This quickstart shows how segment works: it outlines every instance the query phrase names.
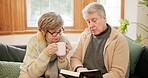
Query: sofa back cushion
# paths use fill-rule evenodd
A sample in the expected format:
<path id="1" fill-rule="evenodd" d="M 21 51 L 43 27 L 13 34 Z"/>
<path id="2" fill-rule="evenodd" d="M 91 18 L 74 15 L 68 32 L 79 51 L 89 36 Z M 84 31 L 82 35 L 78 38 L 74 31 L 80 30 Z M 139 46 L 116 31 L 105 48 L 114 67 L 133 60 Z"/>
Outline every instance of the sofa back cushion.
<path id="1" fill-rule="evenodd" d="M 129 74 L 134 74 L 135 69 L 136 65 L 138 62 L 141 54 L 144 48 L 143 49 L 144 46 L 142 44 L 138 43 L 131 39 L 127 37 L 128 42 L 129 46 L 130 55 L 129 66 L 128 70 L 126 71 L 129 71 Z"/>

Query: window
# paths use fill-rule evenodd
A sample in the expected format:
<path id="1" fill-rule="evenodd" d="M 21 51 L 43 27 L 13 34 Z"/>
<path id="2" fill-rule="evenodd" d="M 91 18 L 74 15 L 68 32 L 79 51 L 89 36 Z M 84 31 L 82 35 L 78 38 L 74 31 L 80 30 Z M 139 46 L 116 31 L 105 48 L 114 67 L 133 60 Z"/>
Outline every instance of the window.
<path id="1" fill-rule="evenodd" d="M 39 0 L 27 0 L 27 26 L 29 27 L 33 27 L 33 26 L 37 27 L 37 21 L 40 16 L 44 13 L 49 11 L 53 11 L 59 13 L 62 17 L 64 20 L 64 26 L 67 27 L 72 27 L 74 26 L 73 21 L 74 21 L 73 18 L 73 14 L 74 10 L 73 5 L 74 4 L 73 0 L 46 0 L 43 1 Z M 119 26 L 120 24 L 119 19 L 120 21 L 121 15 L 121 0 L 110 0 L 112 1 L 102 0 L 98 0 L 98 2 L 100 1 L 101 5 L 102 3 L 105 8 L 107 17 L 107 23 L 111 24 L 113 26 Z"/>
<path id="2" fill-rule="evenodd" d="M 26 7 L 27 11 L 27 27 L 28 29 L 32 29 L 32 28 L 37 26 L 37 21 L 40 16 L 44 13 L 49 11 L 53 11 L 59 13 L 62 17 L 64 20 L 65 32 L 74 33 L 79 33 L 83 31 L 87 26 L 85 21 L 82 16 L 82 13 L 81 12 L 84 7 L 85 6 L 90 3 L 93 2 L 97 1 L 95 0 L 68 0 L 45 0 L 44 2 L 41 0 L 27 0 L 27 9 Z M 36 1 L 34 2 L 33 2 L 31 1 Z M 34 3 L 36 2 L 37 2 L 38 3 Z"/>
<path id="3" fill-rule="evenodd" d="M 121 4 L 121 0 L 109 0 L 111 1 L 104 0 L 100 0 L 100 3 L 103 4 L 104 7 L 106 11 L 107 23 L 111 24 L 113 26 L 119 26 L 120 24 L 119 20 L 124 16 L 120 16 L 123 15 L 122 12 L 121 8 L 122 9 L 124 7 L 122 3 Z M 122 1 L 123 1 L 124 0 L 122 0 Z"/>
<path id="4" fill-rule="evenodd" d="M 37 27 L 37 22 L 40 16 L 44 13 L 51 11 L 55 12 L 61 15 L 64 21 L 64 26 L 74 26 L 73 23 L 73 0 L 43 0 L 45 1 L 41 0 L 27 0 L 27 26 L 30 27 Z"/>
<path id="5" fill-rule="evenodd" d="M 37 29 L 37 27 L 33 27 L 36 21 L 37 17 L 38 16 L 44 12 L 47 12 L 44 10 L 49 9 L 49 3 L 54 3 L 55 0 L 0 0 L 1 9 L 0 10 L 0 35 L 11 34 L 21 34 L 36 33 Z M 51 10 L 53 10 L 57 11 L 61 13 L 62 13 L 63 18 L 67 21 L 71 21 L 67 23 L 69 24 L 64 24 L 68 26 L 65 27 L 65 33 L 81 33 L 87 26 L 86 22 L 85 21 L 82 16 L 82 14 L 81 12 L 84 7 L 85 6 L 90 3 L 93 2 L 98 1 L 96 0 L 58 0 L 56 1 L 62 3 L 61 5 L 57 6 L 57 7 L 57 9 L 53 9 L 53 7 L 50 7 Z M 121 0 L 121 15 L 122 19 L 124 17 L 123 15 L 124 5 L 123 7 L 124 0 Z M 67 9 L 63 9 L 67 11 L 66 13 L 60 12 L 63 11 L 61 8 L 58 8 L 59 7 L 65 7 L 63 5 L 63 3 L 64 3 L 65 6 L 67 2 L 67 6 L 66 7 L 69 6 Z M 32 5 L 27 2 L 30 1 L 35 1 L 34 4 L 34 6 L 31 6 Z M 43 5 L 42 7 L 38 8 L 37 8 L 35 7 L 40 5 Z M 36 11 L 30 9 L 32 8 L 30 7 L 32 7 L 36 9 Z M 26 20 L 30 20 L 34 22 L 34 23 L 29 22 Z M 107 0 L 104 3 L 105 4 L 107 4 L 108 6 Z M 40 2 L 38 3 L 40 4 L 36 3 L 36 6 L 35 4 L 36 1 Z M 48 7 L 45 9 L 43 9 L 43 7 Z M 43 6 L 44 2 L 43 1 L 45 1 L 45 6 L 44 4 Z M 68 8 L 74 8 L 72 9 L 68 10 L 70 9 Z M 41 11 L 40 13 L 38 10 L 38 9 Z M 28 18 L 28 16 L 30 17 L 31 15 L 31 18 Z M 62 2 L 60 1 L 64 1 L 66 2 Z M 62 11 L 59 11 L 58 11 L 59 9 Z M 103 1 L 103 0 L 99 2 L 102 2 Z M 116 0 L 117 2 L 119 1 L 117 0 Z M 66 19 L 67 17 L 68 19 L 68 20 Z M 26 8 L 31 8 L 29 9 Z M 111 14 L 106 14 L 109 15 Z M 32 12 L 29 12 L 30 11 Z"/>

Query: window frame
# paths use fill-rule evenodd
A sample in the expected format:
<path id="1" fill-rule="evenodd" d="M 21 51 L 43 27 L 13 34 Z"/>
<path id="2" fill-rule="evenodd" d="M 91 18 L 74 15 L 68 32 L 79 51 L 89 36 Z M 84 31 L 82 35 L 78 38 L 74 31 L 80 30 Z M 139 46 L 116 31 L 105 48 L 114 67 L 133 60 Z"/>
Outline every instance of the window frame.
<path id="1" fill-rule="evenodd" d="M 68 33 L 81 33 L 87 26 L 86 22 L 85 21 L 82 16 L 82 12 L 81 12 L 83 8 L 83 7 L 92 2 L 95 2 L 97 0 L 73 0 L 74 4 L 74 26 L 70 26 L 64 27 L 65 29 L 65 31 L 63 32 Z M 27 27 L 28 30 L 35 30 L 38 28 L 36 27 Z M 84 4 L 81 4 L 82 3 Z"/>
<path id="2" fill-rule="evenodd" d="M 0 16 L 1 21 L 0 22 L 0 35 L 18 34 L 32 34 L 37 32 L 37 27 L 27 27 L 27 19 L 26 0 L 0 0 L 0 5 L 2 5 L 0 11 L 1 11 Z M 74 7 L 74 26 L 70 27 L 65 27 L 65 31 L 63 32 L 68 33 L 81 33 L 87 26 L 86 22 L 85 21 L 82 16 L 82 13 L 81 12 L 84 7 L 85 6 L 90 3 L 92 2 L 96 2 L 98 0 L 74 0 L 74 5 L 77 5 L 75 6 Z M 124 0 L 121 0 L 121 18 L 124 18 Z"/>

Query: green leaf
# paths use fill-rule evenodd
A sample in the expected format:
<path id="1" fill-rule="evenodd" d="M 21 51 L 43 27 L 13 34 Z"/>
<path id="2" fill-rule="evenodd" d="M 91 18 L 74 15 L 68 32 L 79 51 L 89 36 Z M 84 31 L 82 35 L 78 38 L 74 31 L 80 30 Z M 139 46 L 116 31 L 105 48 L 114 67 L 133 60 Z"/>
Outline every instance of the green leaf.
<path id="1" fill-rule="evenodd" d="M 148 0 L 142 0 L 147 2 L 148 2 Z"/>
<path id="2" fill-rule="evenodd" d="M 144 1 L 139 1 L 138 4 L 143 5 L 147 7 L 148 7 L 148 0 L 142 0 Z"/>
<path id="3" fill-rule="evenodd" d="M 135 41 L 139 43 L 142 42 L 142 38 L 141 35 L 137 35 L 137 39 Z"/>
<path id="4" fill-rule="evenodd" d="M 129 21 L 126 19 L 120 19 L 120 25 L 118 29 L 118 31 L 124 34 L 127 32 L 127 26 L 129 25 Z"/>

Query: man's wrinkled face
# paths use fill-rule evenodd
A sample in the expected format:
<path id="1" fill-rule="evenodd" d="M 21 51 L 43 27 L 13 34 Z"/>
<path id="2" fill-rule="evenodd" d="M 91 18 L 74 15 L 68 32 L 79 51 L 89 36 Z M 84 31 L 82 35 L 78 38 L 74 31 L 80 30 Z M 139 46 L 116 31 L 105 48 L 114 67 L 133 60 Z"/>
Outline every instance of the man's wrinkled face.
<path id="1" fill-rule="evenodd" d="M 93 35 L 98 35 L 106 29 L 106 16 L 101 16 L 97 13 L 99 12 L 95 12 L 93 13 L 86 13 L 85 15 L 85 19 L 88 25 L 88 27 Z"/>

